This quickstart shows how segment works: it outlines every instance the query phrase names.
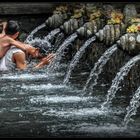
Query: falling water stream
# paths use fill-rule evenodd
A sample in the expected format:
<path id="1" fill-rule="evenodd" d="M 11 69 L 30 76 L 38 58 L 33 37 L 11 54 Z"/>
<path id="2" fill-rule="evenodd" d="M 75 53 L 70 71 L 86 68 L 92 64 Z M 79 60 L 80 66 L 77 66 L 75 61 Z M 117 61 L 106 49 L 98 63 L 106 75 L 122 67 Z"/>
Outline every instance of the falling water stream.
<path id="1" fill-rule="evenodd" d="M 38 31 L 46 26 L 44 22 L 42 25 L 41 23 L 41 25 L 36 27 L 29 35 L 26 39 L 25 42 L 25 43 L 29 43 L 28 42 L 33 40 L 33 37 L 36 32 L 38 32 Z"/>
<path id="2" fill-rule="evenodd" d="M 116 75 L 117 76 L 113 79 L 112 84 L 109 90 L 108 91 L 107 97 L 105 102 L 103 103 L 102 108 L 105 108 L 103 107 L 108 106 L 112 101 L 114 97 L 115 99 L 115 95 L 119 88 L 120 88 L 119 85 L 120 83 L 128 73 L 132 67 L 136 64 L 136 62 L 140 60 L 140 55 L 138 55 L 134 57 L 124 65 Z"/>
<path id="3" fill-rule="evenodd" d="M 70 76 L 72 71 L 75 67 L 84 53 L 86 48 L 93 42 L 96 40 L 96 36 L 93 36 L 93 37 L 87 40 L 83 45 L 83 46 L 80 47 L 79 51 L 77 51 L 77 52 L 73 58 L 67 71 L 66 77 L 65 78 L 63 82 L 65 84 L 67 84 L 69 81 Z"/>
<path id="4" fill-rule="evenodd" d="M 136 91 L 132 98 L 130 102 L 130 105 L 126 108 L 127 112 L 127 114 L 125 116 L 124 121 L 125 126 L 126 125 L 131 121 L 131 117 L 134 115 L 136 115 L 138 107 L 140 106 L 140 86 Z"/>
<path id="5" fill-rule="evenodd" d="M 86 83 L 84 88 L 82 89 L 85 91 L 86 91 L 88 87 L 88 91 L 91 92 L 93 91 L 93 87 L 97 84 L 97 79 L 98 81 L 99 73 L 100 75 L 103 69 L 103 65 L 104 67 L 105 65 L 110 58 L 113 53 L 117 50 L 117 46 L 116 44 L 114 45 L 105 51 L 103 54 L 94 65 L 93 69 L 91 71 L 88 79 Z"/>
<path id="6" fill-rule="evenodd" d="M 33 38 L 33 35 L 39 31 L 41 29 L 45 27 L 45 24 L 44 23 L 34 29 L 26 39 L 24 42 L 29 44 L 40 48 L 47 54 L 49 50 L 50 50 L 54 47 L 53 46 L 50 42 L 53 37 L 61 31 L 59 30 L 61 29 L 57 28 L 53 30 L 46 36 L 42 38 L 37 37 Z"/>
<path id="7" fill-rule="evenodd" d="M 60 46 L 57 50 L 55 54 L 55 58 L 52 63 L 49 64 L 47 71 L 52 72 L 59 67 L 61 58 L 62 56 L 62 54 L 65 48 L 69 45 L 77 38 L 77 34 L 75 33 L 74 33 L 71 35 L 66 39 L 65 40 Z"/>
<path id="8" fill-rule="evenodd" d="M 61 29 L 57 28 L 53 30 L 45 37 L 44 38 L 44 39 L 49 41 L 49 40 L 53 39 L 51 38 L 53 37 L 61 31 L 59 30 Z"/>

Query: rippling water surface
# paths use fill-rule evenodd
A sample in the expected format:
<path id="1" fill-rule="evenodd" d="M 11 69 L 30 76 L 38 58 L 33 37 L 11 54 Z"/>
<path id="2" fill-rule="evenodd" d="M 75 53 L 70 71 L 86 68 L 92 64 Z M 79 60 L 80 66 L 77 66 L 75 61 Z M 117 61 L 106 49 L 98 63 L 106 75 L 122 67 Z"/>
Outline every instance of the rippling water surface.
<path id="1" fill-rule="evenodd" d="M 140 137 L 139 120 L 137 123 L 133 123 L 127 127 L 123 127 L 123 121 L 126 111 L 126 109 L 120 104 L 108 109 L 101 110 L 101 105 L 104 101 L 106 93 L 102 93 L 98 90 L 96 90 L 93 96 L 84 94 L 79 86 L 81 78 L 77 76 L 77 82 L 67 86 L 63 84 L 63 80 L 65 73 L 61 72 L 52 74 L 48 74 L 44 68 L 44 70 L 31 72 L 18 72 L 1 74 L 0 81 L 1 82 L 0 93 L 0 137 Z"/>

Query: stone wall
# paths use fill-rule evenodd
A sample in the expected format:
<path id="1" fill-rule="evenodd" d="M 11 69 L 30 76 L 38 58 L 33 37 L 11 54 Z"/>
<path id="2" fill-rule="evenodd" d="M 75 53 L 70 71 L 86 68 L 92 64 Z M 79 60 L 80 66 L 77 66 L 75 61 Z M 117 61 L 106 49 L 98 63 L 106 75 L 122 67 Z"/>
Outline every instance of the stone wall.
<path id="1" fill-rule="evenodd" d="M 9 3 L 11 2 L 3 3 L 5 2 L 0 2 L 0 15 L 19 15 L 23 14 L 21 15 L 26 14 L 45 14 L 52 13 L 52 9 L 53 11 L 55 7 L 56 7 L 57 3 L 52 3 L 44 2 L 38 3 L 40 2 L 35 2 L 31 3 L 27 2 L 13 2 Z"/>
<path id="2" fill-rule="evenodd" d="M 68 2 L 70 3 L 66 2 L 61 3 L 63 2 L 0 2 L 0 15 L 9 15 L 10 13 L 10 15 L 14 14 L 12 15 L 27 14 L 37 14 L 52 13 L 52 11 L 57 5 L 66 4 L 70 6 L 75 7 L 75 5 L 81 4 L 85 4 L 89 3 L 90 5 L 90 2 L 85 3 L 79 2 Z M 118 8 L 123 9 L 124 7 L 128 2 L 114 2 L 116 3 L 112 2 L 103 2 L 99 4 L 110 4 L 116 8 Z M 131 4 L 135 4 L 136 8 L 138 11 L 139 13 L 140 9 L 139 11 L 140 7 L 140 4 L 135 2 L 131 2 Z M 94 3 L 93 1 L 92 3 Z"/>

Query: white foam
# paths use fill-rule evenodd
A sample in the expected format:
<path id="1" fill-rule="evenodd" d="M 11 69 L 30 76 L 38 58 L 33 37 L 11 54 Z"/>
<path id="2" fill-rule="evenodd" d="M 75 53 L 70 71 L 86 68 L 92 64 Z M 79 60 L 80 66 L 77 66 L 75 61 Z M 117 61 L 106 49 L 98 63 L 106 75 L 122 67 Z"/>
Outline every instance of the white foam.
<path id="1" fill-rule="evenodd" d="M 22 89 L 35 90 L 42 90 L 51 89 L 55 89 L 68 88 L 67 86 L 63 85 L 54 85 L 50 83 L 46 84 L 36 85 L 22 85 L 21 87 Z"/>
<path id="2" fill-rule="evenodd" d="M 61 115 L 64 116 L 62 115 L 67 116 L 89 116 L 98 115 L 102 115 L 106 113 L 106 112 L 101 110 L 97 108 L 84 108 L 82 109 L 74 110 L 69 112 L 65 111 L 67 112 L 58 112 L 58 113 L 61 117 Z"/>
<path id="3" fill-rule="evenodd" d="M 92 132 L 96 133 L 94 132 L 99 133 L 103 133 L 101 132 L 107 133 L 111 133 L 124 132 L 126 129 L 126 127 L 116 126 L 118 125 L 112 124 L 104 124 L 104 126 L 96 126 L 92 124 L 80 124 L 76 126 L 76 130 L 82 132 L 94 133 Z"/>
<path id="4" fill-rule="evenodd" d="M 72 103 L 82 101 L 86 101 L 90 99 L 92 99 L 92 97 L 85 97 L 71 96 L 60 96 L 62 97 L 56 96 L 50 96 L 52 97 L 44 96 L 40 96 L 38 97 L 34 97 L 30 99 L 31 104 L 32 103 L 37 103 L 35 104 L 40 103 L 62 103 L 60 102 L 65 103 Z"/>
<path id="5" fill-rule="evenodd" d="M 94 108 L 84 108 L 82 109 L 69 109 L 66 111 L 61 110 L 61 111 L 56 110 L 52 110 L 45 112 L 43 112 L 43 115 L 51 115 L 49 116 L 53 115 L 66 118 L 71 117 L 78 118 L 90 116 L 90 117 L 93 116 L 91 117 L 101 115 L 105 115 L 109 112 L 105 111 L 101 110 L 102 109 Z"/>
<path id="6" fill-rule="evenodd" d="M 6 75 L 1 77 L 0 79 L 4 79 L 15 80 L 19 80 L 22 79 L 20 80 L 26 79 L 24 80 L 29 79 L 36 79 L 41 78 L 45 78 L 49 77 L 45 74 L 21 74 L 19 75 Z"/>

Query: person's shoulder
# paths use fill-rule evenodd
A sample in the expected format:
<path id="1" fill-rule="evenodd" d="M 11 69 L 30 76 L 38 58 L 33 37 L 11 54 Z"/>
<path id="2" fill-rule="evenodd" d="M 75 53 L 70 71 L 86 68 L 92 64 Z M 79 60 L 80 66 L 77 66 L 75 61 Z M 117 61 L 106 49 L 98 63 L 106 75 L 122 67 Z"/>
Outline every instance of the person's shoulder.
<path id="1" fill-rule="evenodd" d="M 5 34 L 0 34 L 0 40 L 2 40 L 6 41 L 10 43 L 11 39 L 10 37 Z"/>
<path id="2" fill-rule="evenodd" d="M 17 48 L 17 47 L 13 45 L 12 44 L 11 49 L 13 52 L 13 53 L 17 52 L 25 54 L 25 52 L 19 48 Z"/>
<path id="3" fill-rule="evenodd" d="M 0 38 L 3 37 L 3 34 L 0 34 Z"/>
<path id="4" fill-rule="evenodd" d="M 11 43 L 15 40 L 13 39 L 7 35 L 5 34 L 2 35 L 4 36 L 0 39 L 2 39 L 10 43 Z"/>
<path id="5" fill-rule="evenodd" d="M 25 53 L 22 51 L 18 50 L 14 52 L 13 55 L 14 59 L 20 61 L 25 61 L 26 57 L 25 59 Z"/>
<path id="6" fill-rule="evenodd" d="M 6 34 L 0 33 L 0 34 L 0 39 L 6 36 L 4 35 Z"/>

